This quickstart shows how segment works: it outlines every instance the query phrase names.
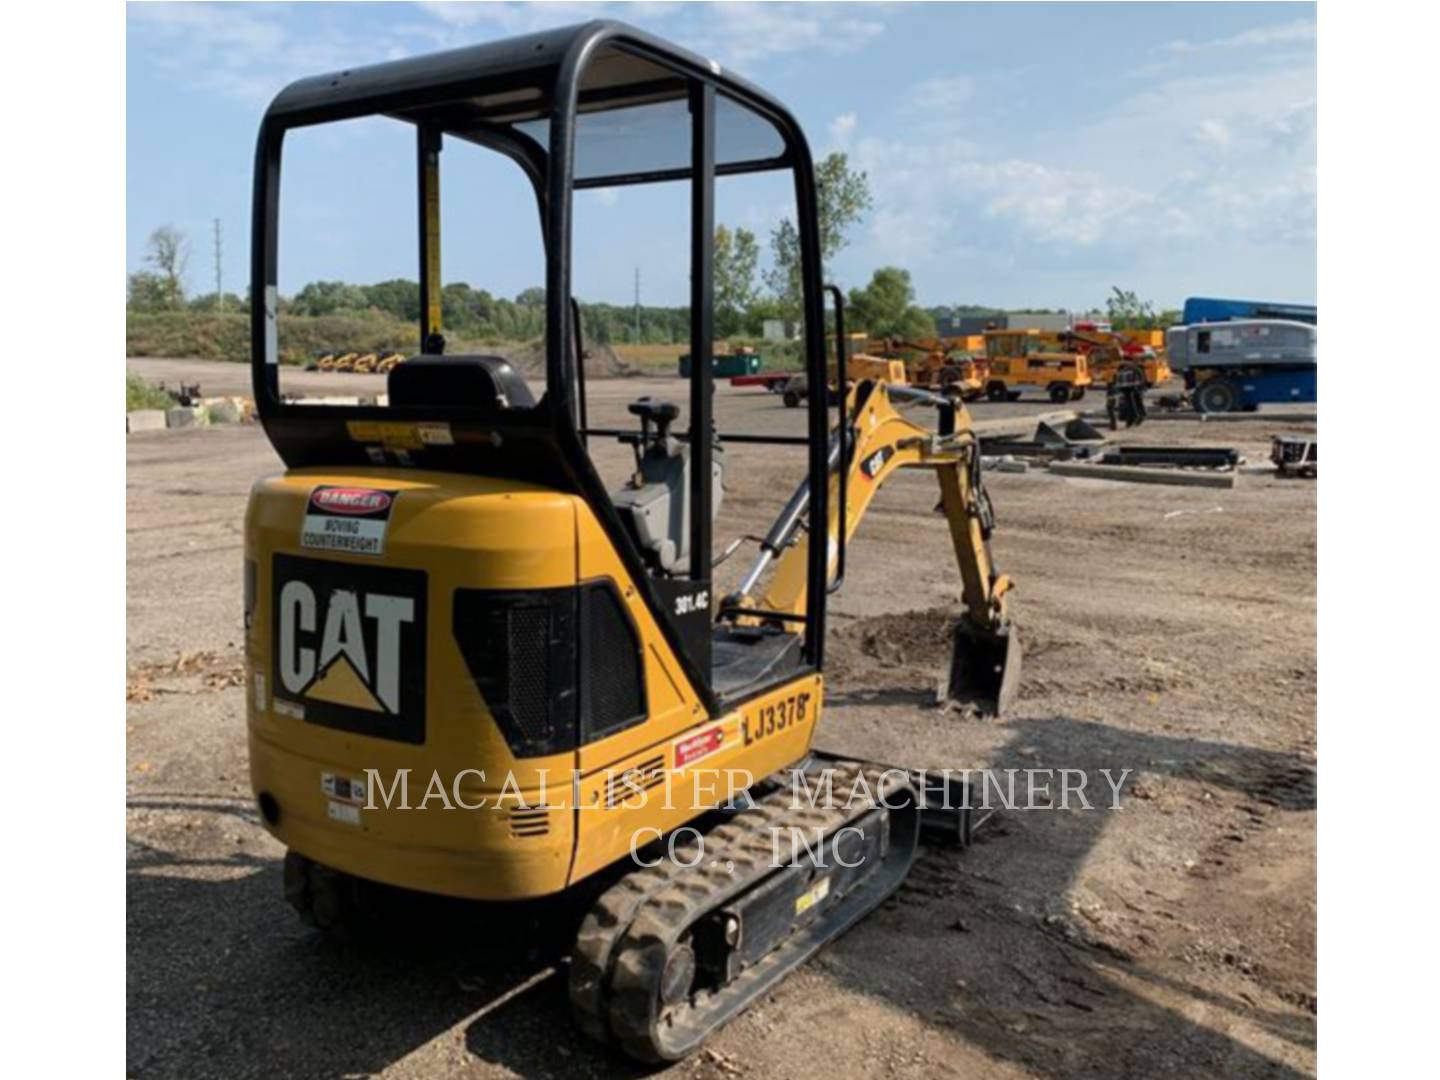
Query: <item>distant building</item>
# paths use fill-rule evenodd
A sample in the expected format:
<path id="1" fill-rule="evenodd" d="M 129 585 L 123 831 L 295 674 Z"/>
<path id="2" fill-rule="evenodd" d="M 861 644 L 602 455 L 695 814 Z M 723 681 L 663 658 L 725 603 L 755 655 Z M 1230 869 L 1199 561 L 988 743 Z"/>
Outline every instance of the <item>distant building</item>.
<path id="1" fill-rule="evenodd" d="M 795 339 L 796 334 L 796 324 L 787 320 L 773 319 L 765 319 L 762 324 L 762 338 L 767 341 L 783 341 Z"/>
<path id="2" fill-rule="evenodd" d="M 1072 316 L 1067 313 L 1012 312 L 988 315 L 950 316 L 941 317 L 936 320 L 937 333 L 940 337 L 951 338 L 981 334 L 988 329 L 1015 329 L 1066 330 L 1072 327 Z"/>
<path id="3" fill-rule="evenodd" d="M 1046 331 L 1059 331 L 1071 329 L 1072 317 L 1069 313 L 1061 313 L 1011 312 L 1007 317 L 1007 329 L 1030 329 Z"/>
<path id="4" fill-rule="evenodd" d="M 990 328 L 999 329 L 1007 329 L 1007 317 L 1002 314 L 986 316 L 952 316 L 939 318 L 936 322 L 938 335 L 947 338 L 961 337 L 979 334 Z"/>

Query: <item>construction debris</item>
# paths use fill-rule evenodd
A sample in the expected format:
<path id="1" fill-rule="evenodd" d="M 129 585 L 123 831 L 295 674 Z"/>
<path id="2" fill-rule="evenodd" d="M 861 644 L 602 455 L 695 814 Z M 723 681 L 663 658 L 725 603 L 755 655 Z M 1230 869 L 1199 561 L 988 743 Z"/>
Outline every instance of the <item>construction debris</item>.
<path id="1" fill-rule="evenodd" d="M 996 457 L 1022 457 L 1049 460 L 1066 460 L 1089 457 L 1095 448 L 1106 443 L 1106 436 L 1076 413 L 1062 414 L 1047 414 L 1037 419 L 1033 439 L 1022 439 L 1010 433 L 981 435 L 982 451 Z"/>
<path id="2" fill-rule="evenodd" d="M 1271 460 L 1276 466 L 1276 475 L 1284 477 L 1291 476 L 1315 478 L 1317 474 L 1317 442 L 1315 438 L 1304 436 L 1281 435 L 1272 437 Z"/>

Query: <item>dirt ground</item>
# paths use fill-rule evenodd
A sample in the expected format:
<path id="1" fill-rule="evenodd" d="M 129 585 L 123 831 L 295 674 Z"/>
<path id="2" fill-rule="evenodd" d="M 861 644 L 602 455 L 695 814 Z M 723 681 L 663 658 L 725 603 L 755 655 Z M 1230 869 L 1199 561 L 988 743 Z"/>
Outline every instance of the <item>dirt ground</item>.
<path id="1" fill-rule="evenodd" d="M 927 848 L 901 892 L 672 1071 L 678 1076 L 1147 1077 L 1162 1075 L 1306 1076 L 1315 1073 L 1316 981 L 1315 903 L 1316 501 L 1314 481 L 1280 480 L 1258 470 L 1243 472 L 1234 490 L 1141 486 L 1032 473 L 987 475 L 997 514 L 996 559 L 1017 581 L 1013 612 L 1026 648 L 1020 702 L 1004 722 L 971 720 L 931 705 L 945 653 L 940 633 L 960 594 L 932 479 L 903 474 L 881 491 L 854 544 L 846 587 L 834 600 L 830 676 L 820 747 L 882 761 L 951 768 L 1130 770 L 1115 811 L 1105 790 L 1089 791 L 1097 809 L 1007 811 L 965 853 Z M 281 897 L 280 848 L 259 826 L 248 789 L 241 675 L 241 522 L 250 482 L 280 466 L 259 428 L 215 427 L 128 437 L 128 1073 L 139 1076 L 640 1076 L 639 1071 L 586 1041 L 569 1019 L 562 965 L 540 922 L 484 906 L 437 906 L 433 925 L 381 945 L 339 946 L 300 926 Z M 717 541 L 762 529 L 799 474 L 800 460 L 765 448 L 733 447 Z M 1307 427 L 1265 416 L 1241 423 L 1155 422 L 1122 436 L 1126 441 L 1235 444 L 1256 464 L 1265 460 L 1270 434 Z M 769 395 L 724 388 L 716 404 L 722 430 L 798 430 L 800 416 Z M 644 393 L 678 393 L 672 379 L 596 380 L 594 423 L 620 423 L 625 402 Z M 623 476 L 628 448 L 596 446 L 604 473 Z M 1051 408 L 1039 401 L 974 408 L 980 419 Z M 218 380 L 246 369 L 216 364 L 206 393 L 229 393 Z M 156 379 L 163 360 L 130 363 Z"/>

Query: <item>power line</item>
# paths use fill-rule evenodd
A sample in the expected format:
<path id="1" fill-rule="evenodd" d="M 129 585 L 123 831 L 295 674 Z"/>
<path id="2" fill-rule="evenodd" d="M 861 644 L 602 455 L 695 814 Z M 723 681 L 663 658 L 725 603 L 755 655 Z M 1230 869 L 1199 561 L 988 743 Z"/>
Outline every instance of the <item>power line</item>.
<path id="1" fill-rule="evenodd" d="M 218 217 L 213 219 L 215 274 L 216 312 L 223 312 L 224 298 L 222 283 L 222 237 L 221 222 Z"/>

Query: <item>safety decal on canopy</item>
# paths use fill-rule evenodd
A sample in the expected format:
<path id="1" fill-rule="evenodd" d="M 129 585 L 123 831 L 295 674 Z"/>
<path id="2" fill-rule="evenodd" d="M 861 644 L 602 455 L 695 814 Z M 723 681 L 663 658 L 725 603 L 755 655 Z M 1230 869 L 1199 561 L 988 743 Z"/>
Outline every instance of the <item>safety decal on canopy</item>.
<path id="1" fill-rule="evenodd" d="M 340 486 L 318 486 L 312 491 L 305 513 L 300 542 L 302 547 L 355 554 L 379 556 L 383 554 L 388 525 L 397 492 L 377 489 Z"/>

